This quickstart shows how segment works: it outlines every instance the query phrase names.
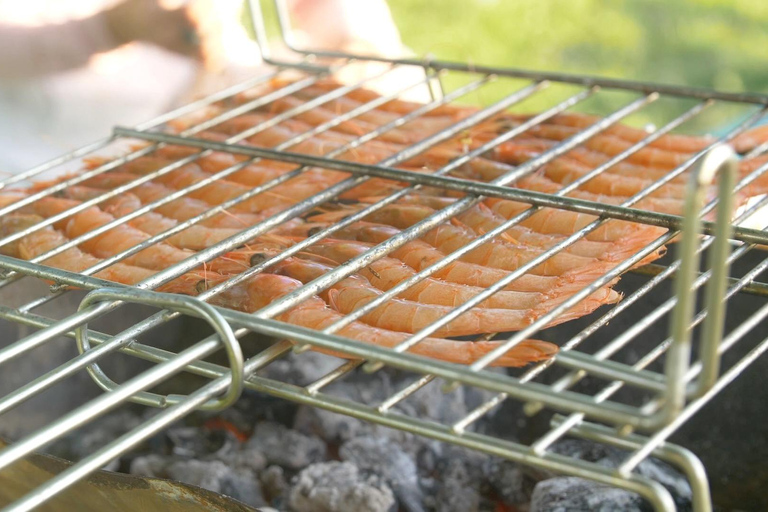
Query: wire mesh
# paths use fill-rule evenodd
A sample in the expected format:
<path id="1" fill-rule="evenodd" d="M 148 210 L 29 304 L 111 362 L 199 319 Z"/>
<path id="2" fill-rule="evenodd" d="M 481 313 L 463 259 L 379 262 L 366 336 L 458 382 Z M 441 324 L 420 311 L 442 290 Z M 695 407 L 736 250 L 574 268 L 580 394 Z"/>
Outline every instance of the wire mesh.
<path id="1" fill-rule="evenodd" d="M 171 175 L 185 166 L 219 153 L 234 156 L 230 164 L 174 189 L 26 261 L 0 255 L 3 274 L 0 291 L 10 302 L 0 307 L 0 318 L 34 330 L 0 350 L 0 366 L 53 347 L 62 335 L 76 340 L 80 353 L 0 398 L 0 414 L 6 414 L 85 370 L 106 393 L 82 404 L 0 452 L 0 474 L 24 457 L 128 401 L 159 408 L 161 412 L 5 509 L 17 511 L 32 509 L 193 410 L 222 408 L 237 398 L 242 387 L 495 454 L 530 465 L 589 478 L 638 492 L 659 509 L 674 508 L 669 492 L 655 482 L 632 471 L 641 460 L 652 454 L 678 465 L 691 480 L 697 510 L 708 510 L 708 488 L 697 458 L 665 441 L 678 427 L 768 348 L 768 340 L 759 340 L 749 354 L 696 393 L 687 393 L 705 368 L 739 343 L 747 343 L 768 309 L 759 306 L 747 322 L 728 330 L 712 355 L 666 372 L 662 364 L 680 344 L 664 338 L 650 351 L 637 354 L 643 332 L 672 316 L 678 298 L 672 295 L 649 314 L 636 318 L 635 309 L 680 271 L 680 261 L 637 267 L 677 238 L 685 218 L 635 206 L 666 185 L 681 180 L 708 151 L 744 132 L 764 115 L 768 98 L 759 95 L 722 93 L 580 77 L 401 60 L 386 62 L 386 69 L 359 82 L 327 90 L 220 140 L 197 137 L 210 129 L 304 93 L 327 78 L 329 71 L 303 63 L 304 76 L 277 83 L 293 71 L 281 69 L 197 102 L 134 129 L 117 128 L 111 137 L 0 183 L 8 192 L 86 157 L 105 157 L 84 172 L 39 186 L 19 200 L 0 207 L 0 216 L 23 213 L 42 201 L 169 147 L 184 148 L 186 155 L 10 234 L 0 240 L 0 247 L 10 247 L 29 236 L 60 226 L 81 214 Z M 410 352 L 461 315 L 536 269 L 617 219 L 660 228 L 657 236 L 625 258 L 609 266 L 565 300 L 501 342 L 501 346 L 466 366 L 426 358 Z M 499 281 L 389 349 L 348 339 L 338 332 L 418 284 L 549 207 L 595 217 L 520 265 Z M 484 197 L 512 200 L 529 206 L 378 295 L 375 299 L 316 330 L 278 321 L 286 312 L 480 204 Z M 247 313 L 206 305 L 209 301 L 413 193 L 428 188 L 463 195 L 383 241 L 258 310 Z M 672 131 L 683 128 L 725 102 L 743 107 L 734 128 L 618 205 L 569 196 Z M 348 175 L 252 223 L 127 287 L 95 276 L 212 218 L 247 209 L 248 202 L 282 192 L 315 168 Z M 229 197 L 105 257 L 80 272 L 45 267 L 44 262 L 185 198 L 197 198 L 211 186 L 265 160 L 297 166 Z M 244 271 L 216 284 L 202 281 L 196 300 L 152 292 L 282 226 L 322 208 L 343 208 L 342 195 L 374 180 L 396 185 L 385 197 L 379 197 L 280 251 L 252 260 Z M 621 122 L 669 98 L 682 104 L 651 133 L 552 193 L 509 187 Z M 460 174 L 467 165 L 558 115 L 612 93 L 622 93 L 623 105 L 545 151 L 488 182 L 470 181 Z M 353 162 L 344 157 L 366 148 L 366 144 L 479 93 L 491 82 L 505 81 L 511 94 L 397 150 L 375 163 Z M 427 173 L 401 167 L 409 160 L 465 135 L 469 129 L 557 88 L 550 107 Z M 271 147 L 256 147 L 242 142 L 367 87 L 401 66 L 430 71 L 387 95 L 372 97 Z M 457 384 L 494 392 L 495 396 L 456 422 L 445 424 L 404 414 L 399 405 L 438 379 L 450 393 Z M 529 445 L 474 432 L 472 426 L 510 400 L 524 404 L 527 414 L 557 413 L 550 430 Z M 316 156 L 292 150 L 415 90 L 425 91 L 432 100 L 387 119 Z M 386 366 L 412 373 L 413 382 L 378 403 L 360 403 L 333 395 L 332 383 L 356 371 L 378 372 Z M 313 383 L 281 382 L 258 375 L 259 370 L 292 352 L 298 358 L 309 347 L 353 358 Z M 647 280 L 616 304 L 585 316 L 564 341 L 546 326 L 564 312 L 576 307 L 632 269 Z M 634 451 L 618 472 L 548 450 L 564 436 L 586 437 Z M 204 318 L 216 332 L 178 352 L 155 345 L 144 337 L 184 315 Z M 533 335 L 558 342 L 562 350 L 555 358 L 507 373 L 488 370 L 489 364 Z M 765 198 L 742 209 L 731 224 L 729 265 L 767 241 L 764 231 L 739 225 L 760 215 Z M 152 363 L 148 369 L 123 382 L 109 376 L 102 363 L 117 352 Z M 768 264 L 768 258 L 739 277 L 728 278 L 724 304 L 742 291 L 762 297 L 764 284 L 757 282 Z M 102 333 L 91 324 L 118 314 L 132 303 L 150 304 L 154 310 L 116 332 Z M 208 379 L 187 395 L 160 392 L 157 385 L 181 371 Z M 240 355 L 238 341 L 251 332 L 281 340 L 256 353 Z M 467 75 L 467 85 L 435 96 L 432 81 L 446 72 Z M 32 280 L 54 285 L 15 306 L 13 296 Z M 704 234 L 713 235 L 722 227 L 710 219 L 718 200 L 712 198 L 701 213 Z M 764 163 L 742 178 L 733 190 L 742 192 L 761 178 L 768 167 Z M 64 303 L 78 308 L 63 316 L 49 313 L 48 306 Z M 696 274 L 691 287 L 695 291 L 711 280 L 711 270 Z M 707 251 L 716 238 L 707 235 L 698 240 L 695 253 Z M 701 308 L 687 325 L 690 330 L 705 321 L 707 310 Z M 223 350 L 229 355 L 226 365 L 205 360 Z M 631 318 L 626 331 L 611 330 L 609 323 Z M 181 131 L 156 130 L 167 123 L 186 123 Z M 133 142 L 135 148 L 117 157 L 114 149 Z M 338 58 L 330 71 L 349 65 L 342 54 Z M 84 299 L 71 287 L 92 291 Z M 579 386 L 588 379 L 602 386 Z M 687 211 L 688 219 L 698 217 L 699 211 Z M 667 393 L 676 386 L 675 401 Z M 629 434 L 636 429 L 650 435 Z"/>

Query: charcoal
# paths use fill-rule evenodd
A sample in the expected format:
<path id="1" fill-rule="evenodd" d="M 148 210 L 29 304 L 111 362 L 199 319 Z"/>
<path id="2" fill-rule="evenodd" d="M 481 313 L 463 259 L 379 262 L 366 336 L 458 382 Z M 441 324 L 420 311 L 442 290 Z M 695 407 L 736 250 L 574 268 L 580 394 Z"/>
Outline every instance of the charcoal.
<path id="1" fill-rule="evenodd" d="M 287 490 L 288 484 L 285 478 L 284 471 L 280 466 L 273 465 L 268 467 L 260 473 L 260 477 L 263 493 L 271 503 L 276 497 L 283 495 L 282 494 Z"/>
<path id="2" fill-rule="evenodd" d="M 489 456 L 482 453 L 469 450 L 451 445 L 446 445 L 441 459 L 438 465 L 438 472 L 440 483 L 435 499 L 437 510 L 443 511 L 470 512 L 479 510 L 482 502 L 480 487 L 483 481 L 483 467 L 487 462 Z"/>
<path id="3" fill-rule="evenodd" d="M 539 482 L 534 489 L 530 506 L 530 512 L 611 512 L 620 510 L 624 512 L 645 512 L 650 510 L 639 495 L 631 492 L 577 477 L 557 477 Z"/>
<path id="4" fill-rule="evenodd" d="M 432 382 L 405 400 L 396 405 L 394 409 L 409 416 L 433 420 L 450 424 L 462 418 L 470 411 L 492 396 L 491 392 L 463 386 L 448 394 L 443 393 L 440 382 Z M 354 373 L 342 380 L 331 383 L 323 391 L 331 395 L 366 404 L 382 402 L 398 390 L 403 388 L 412 382 L 414 376 L 407 376 L 390 369 L 385 369 L 374 374 Z M 375 429 L 372 425 L 352 418 L 309 406 L 303 406 L 298 409 L 293 426 L 300 432 L 317 435 L 329 443 L 342 443 L 360 435 L 369 434 Z M 420 449 L 420 445 L 413 448 Z"/>
<path id="5" fill-rule="evenodd" d="M 344 362 L 342 359 L 312 351 L 301 354 L 294 354 L 292 353 L 285 357 L 275 361 L 268 365 L 262 372 L 262 376 L 272 379 L 303 386 L 311 383 L 333 370 Z"/>
<path id="6" fill-rule="evenodd" d="M 361 436 L 350 441 L 341 446 L 339 453 L 342 460 L 351 462 L 363 471 L 380 477 L 391 487 L 402 507 L 409 511 L 415 512 L 424 510 L 421 504 L 423 497 L 419 484 L 417 469 L 413 459 L 402 450 L 399 445 L 384 437 L 372 436 Z"/>
<path id="7" fill-rule="evenodd" d="M 239 450 L 239 442 L 231 432 L 220 430 L 212 430 L 191 426 L 182 426 L 169 429 L 165 434 L 167 441 L 170 445 L 169 450 L 171 454 L 183 457 L 192 457 L 210 454 L 215 454 L 220 457 L 224 457 Z"/>
<path id="8" fill-rule="evenodd" d="M 303 406 L 298 409 L 293 426 L 297 430 L 305 434 L 318 436 L 327 443 L 336 444 L 349 440 L 371 429 L 370 425 L 354 418 L 322 409 L 315 407 Z"/>
<path id="9" fill-rule="evenodd" d="M 441 381 L 434 381 L 418 391 L 406 400 L 397 404 L 396 409 L 410 416 L 432 419 L 445 424 L 454 423 L 466 416 L 469 412 L 494 395 L 490 392 L 471 387 L 461 386 L 449 393 L 443 393 Z M 404 381 L 396 384 L 395 388 L 400 389 L 406 386 L 408 382 Z M 477 425 L 473 424 L 468 429 L 473 429 Z"/>
<path id="10" fill-rule="evenodd" d="M 297 512 L 393 512 L 396 508 L 396 502 L 391 489 L 379 479 L 372 476 L 364 477 L 355 465 L 348 462 L 337 462 L 314 463 L 302 471 L 294 478 L 289 494 L 289 506 Z"/>
<path id="11" fill-rule="evenodd" d="M 165 467 L 165 473 L 168 478 L 184 483 L 197 486 L 211 491 L 229 496 L 253 507 L 259 507 L 267 505 L 261 493 L 259 482 L 253 472 L 246 468 L 233 468 L 220 461 L 204 461 L 192 459 L 190 460 L 178 460 Z"/>
<path id="12" fill-rule="evenodd" d="M 641 462 L 637 467 L 635 471 L 639 474 L 659 482 L 670 492 L 679 510 L 690 510 L 692 506 L 692 492 L 686 478 L 669 465 L 655 458 L 648 458 Z M 552 450 L 556 453 L 592 462 L 606 467 L 617 468 L 627 456 L 628 452 L 613 447 L 579 439 L 564 439 L 553 445 Z"/>
<path id="13" fill-rule="evenodd" d="M 78 431 L 61 439 L 49 448 L 49 453 L 67 460 L 78 461 L 90 455 L 112 441 L 139 425 L 141 418 L 138 414 L 129 410 L 119 410 L 112 414 L 101 417 Z M 115 471 L 119 466 L 119 459 L 114 459 L 102 469 Z"/>
<path id="14" fill-rule="evenodd" d="M 521 467 L 517 463 L 507 460 L 496 458 L 491 458 L 484 464 L 483 468 L 485 476 L 492 486 L 495 491 L 505 504 L 516 507 L 529 502 L 533 486 L 533 482 L 525 474 Z"/>
<path id="15" fill-rule="evenodd" d="M 150 477 L 162 477 L 164 473 L 164 469 L 167 465 L 167 458 L 163 456 L 155 454 L 150 454 L 148 455 L 140 456 L 133 459 L 130 464 L 129 473 L 136 475 Z"/>
<path id="16" fill-rule="evenodd" d="M 418 437 L 423 441 L 414 452 L 415 459 L 420 472 L 424 474 L 431 474 L 436 470 L 442 451 L 443 444 L 434 440 Z"/>
<path id="17" fill-rule="evenodd" d="M 257 473 L 267 466 L 267 460 L 265 455 L 255 445 L 248 443 L 238 445 L 240 449 L 227 453 L 219 452 L 215 454 L 216 458 L 232 466 L 247 468 Z"/>
<path id="18" fill-rule="evenodd" d="M 276 464 L 291 470 L 299 470 L 315 462 L 324 460 L 326 455 L 326 445 L 318 436 L 306 435 L 277 423 L 269 422 L 262 422 L 257 425 L 251 438 L 247 443 L 248 449 L 255 449 L 264 454 L 267 461 L 272 464 Z"/>

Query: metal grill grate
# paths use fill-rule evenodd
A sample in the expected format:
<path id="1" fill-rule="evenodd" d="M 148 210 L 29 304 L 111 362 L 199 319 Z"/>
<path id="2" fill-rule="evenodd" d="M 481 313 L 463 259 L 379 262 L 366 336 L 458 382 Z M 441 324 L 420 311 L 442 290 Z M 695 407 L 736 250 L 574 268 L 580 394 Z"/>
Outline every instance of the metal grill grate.
<path id="1" fill-rule="evenodd" d="M 768 96 L 729 93 L 565 75 L 432 62 L 378 59 L 386 68 L 360 82 L 334 89 L 220 142 L 195 137 L 208 128 L 297 93 L 362 57 L 305 51 L 292 47 L 301 60 L 290 64 L 265 57 L 277 70 L 189 105 L 133 129 L 116 128 L 112 137 L 0 182 L 5 190 L 77 166 L 83 157 L 110 155 L 132 141 L 147 143 L 90 170 L 38 188 L 34 194 L 0 208 L 0 217 L 171 144 L 201 150 L 0 240 L 2 247 L 169 173 L 214 151 L 245 155 L 247 159 L 84 234 L 28 262 L 0 255 L 4 275 L 0 288 L 9 297 L 32 279 L 55 282 L 50 291 L 18 306 L 0 306 L 0 317 L 35 331 L 0 350 L 2 368 L 53 345 L 60 335 L 76 339 L 80 354 L 0 399 L 1 415 L 84 370 L 107 392 L 0 451 L 0 471 L 121 404 L 133 402 L 162 409 L 153 418 L 27 494 L 4 510 L 30 510 L 190 412 L 201 409 L 217 410 L 232 404 L 246 388 L 505 457 L 528 465 L 589 478 L 638 492 L 660 509 L 674 509 L 671 496 L 661 485 L 633 471 L 642 460 L 652 454 L 678 466 L 691 481 L 696 510 L 710 509 L 708 485 L 700 462 L 690 452 L 666 442 L 669 436 L 768 348 L 768 339 L 756 344 L 744 358 L 720 372 L 721 358 L 768 316 L 768 306 L 761 304 L 747 321 L 720 338 L 717 324 L 727 301 L 740 292 L 764 297 L 765 284 L 756 281 L 768 265 L 768 257 L 739 278 L 727 278 L 729 265 L 768 240 L 764 231 L 739 226 L 754 217 L 767 202 L 762 198 L 740 211 L 734 222 L 701 221 L 704 238 L 697 237 L 699 215 L 714 211 L 717 199 L 702 208 L 704 189 L 719 168 L 733 170 L 733 153 L 721 145 L 753 125 L 768 109 Z M 668 231 L 531 324 L 505 340 L 501 347 L 466 367 L 412 355 L 406 351 L 495 292 L 599 228 L 611 218 L 662 227 Z M 382 348 L 339 337 L 333 333 L 479 246 L 499 236 L 543 208 L 565 209 L 598 217 L 395 349 Z M 478 203 L 481 197 L 498 197 L 530 204 L 529 208 L 320 332 L 272 320 L 277 316 Z M 422 187 L 464 192 L 464 197 L 252 315 L 210 306 L 203 302 Z M 346 172 L 351 176 L 138 283 L 135 287 L 120 286 L 93 276 L 96 272 L 305 173 L 311 166 Z M 47 267 L 39 263 L 232 174 L 261 159 L 289 162 L 298 167 L 100 262 L 79 275 Z M 329 203 L 374 176 L 409 184 L 194 298 L 152 292 L 158 287 L 280 225 Z M 712 145 L 620 205 L 607 205 L 567 195 L 661 137 L 723 104 L 738 110 L 736 126 Z M 648 279 L 617 304 L 585 319 L 582 330 L 563 342 L 556 358 L 507 375 L 485 369 L 506 351 L 540 331 L 556 317 L 632 268 L 678 236 L 683 229 L 682 261 L 634 269 Z M 658 102 L 676 102 L 678 114 L 637 143 L 552 195 L 507 187 L 612 126 Z M 554 116 L 597 97 L 621 92 L 629 101 L 594 124 L 488 184 L 451 176 L 464 164 Z M 511 94 L 371 166 L 334 158 L 434 110 L 470 97 L 493 82 L 504 82 Z M 558 87 L 572 92 L 528 120 L 428 175 L 394 167 L 494 116 Z M 400 68 L 424 69 L 424 77 L 390 94 L 370 100 L 269 150 L 237 144 L 250 136 L 369 85 Z M 292 147 L 416 89 L 428 91 L 433 100 L 318 158 L 290 151 Z M 403 414 L 396 406 L 436 379 L 443 380 L 446 393 L 462 384 L 498 394 L 452 425 Z M 527 414 L 556 411 L 550 431 L 529 445 L 471 431 L 471 426 L 507 399 L 524 403 Z M 413 383 L 379 403 L 359 403 L 333 396 L 326 386 L 361 367 L 373 373 L 385 365 L 413 373 Z M 305 387 L 260 376 L 258 371 L 293 350 L 299 356 L 311 346 L 357 357 Z M 686 218 L 632 208 L 636 203 L 698 164 L 699 193 L 690 195 Z M 182 315 L 202 318 L 215 333 L 177 353 L 141 342 L 140 337 Z M 565 435 L 596 440 L 633 451 L 618 471 L 555 453 L 548 449 Z M 119 333 L 109 335 L 88 326 L 99 318 L 121 311 L 129 303 L 149 305 L 157 311 Z M 612 330 L 609 322 L 632 317 L 644 298 L 678 274 L 679 291 L 623 332 Z M 116 351 L 153 363 L 147 371 L 119 384 L 97 365 Z M 150 390 L 181 370 L 211 380 L 189 395 L 159 394 Z M 636 354 L 638 339 L 650 327 L 674 316 L 673 338 L 660 340 L 654 349 Z M 91 290 L 75 313 L 62 318 L 38 312 L 75 294 L 68 286 Z M 177 135 L 161 130 L 166 123 L 203 111 L 214 104 L 229 106 Z M 242 355 L 239 339 L 251 332 L 300 342 L 280 341 L 255 354 Z M 292 74 L 297 68 L 305 74 L 282 87 L 240 102 L 232 101 L 240 94 Z M 703 322 L 706 335 L 693 363 L 689 364 L 690 330 Z M 451 91 L 442 90 L 441 77 L 448 72 L 468 77 L 468 84 Z M 710 299 L 694 316 L 695 291 L 710 282 Z M 714 270 L 697 274 L 699 253 L 709 250 Z M 766 163 L 734 186 L 740 191 L 768 170 Z M 586 376 L 606 384 L 596 393 L 577 386 Z M 267 48 L 258 8 L 252 10 L 257 39 Z M 628 404 L 618 392 L 630 388 L 646 397 Z M 597 332 L 612 340 L 596 349 L 586 349 Z M 722 179 L 721 205 L 733 195 L 727 179 Z M 223 349 L 227 364 L 215 364 L 205 359 Z M 277 2 L 285 36 L 290 34 L 282 2 Z M 318 64 L 332 57 L 330 68 Z"/>

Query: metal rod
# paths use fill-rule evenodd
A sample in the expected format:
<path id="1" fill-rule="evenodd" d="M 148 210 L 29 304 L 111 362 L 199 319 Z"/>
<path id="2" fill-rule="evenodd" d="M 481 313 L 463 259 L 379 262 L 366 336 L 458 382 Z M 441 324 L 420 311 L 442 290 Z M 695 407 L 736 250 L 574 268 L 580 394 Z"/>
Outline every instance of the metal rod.
<path id="1" fill-rule="evenodd" d="M 768 338 L 766 338 L 732 367 L 723 374 L 718 381 L 702 395 L 690 402 L 684 410 L 666 426 L 653 435 L 645 445 L 628 457 L 618 469 L 619 473 L 623 476 L 628 474 L 649 454 L 694 414 L 710 401 L 714 396 L 737 377 L 751 364 L 768 350 Z M 767 305 L 760 309 L 768 309 Z"/>
<path id="2" fill-rule="evenodd" d="M 472 73 L 495 74 L 499 76 L 513 77 L 531 80 L 544 80 L 581 85 L 587 87 L 597 86 L 605 88 L 633 91 L 646 94 L 656 92 L 666 95 L 706 100 L 715 99 L 744 103 L 751 103 L 768 106 L 768 95 L 757 93 L 743 93 L 725 92 L 711 89 L 671 85 L 638 81 L 622 80 L 603 77 L 531 70 L 460 63 L 437 60 L 424 61 L 415 59 L 396 59 L 373 55 L 313 49 L 302 49 L 297 47 L 288 34 L 282 32 L 284 44 L 298 54 L 325 57 L 351 59 L 422 67 L 426 66 L 437 71 L 445 70 Z M 254 11 L 261 10 L 254 6 L 255 0 L 249 0 L 248 5 Z M 290 26 L 280 15 L 281 11 L 277 10 L 283 27 Z M 275 4 L 284 3 L 281 0 Z M 283 10 L 283 15 L 288 11 Z"/>
<path id="3" fill-rule="evenodd" d="M 719 367 L 719 359 L 716 353 L 722 331 L 724 316 L 721 295 L 724 290 L 728 268 L 725 263 L 730 250 L 729 231 L 733 200 L 732 191 L 737 171 L 737 163 L 733 150 L 723 145 L 715 148 L 702 160 L 690 177 L 685 206 L 686 221 L 682 231 L 682 240 L 679 246 L 679 258 L 681 262 L 675 280 L 675 294 L 677 302 L 670 329 L 673 343 L 668 351 L 665 366 L 668 384 L 665 396 L 665 409 L 669 411 L 669 420 L 683 409 L 686 395 L 683 378 L 690 364 L 691 334 L 690 324 L 695 306 L 695 296 L 692 286 L 699 265 L 698 246 L 700 218 L 698 214 L 704 205 L 706 189 L 719 173 L 720 179 L 719 187 L 718 230 L 715 238 L 713 262 L 718 265 L 713 268 L 709 286 L 713 290 L 707 294 L 707 307 L 711 309 L 711 318 L 705 322 L 714 332 L 706 333 L 702 346 L 702 356 L 706 369 L 701 385 L 706 386 Z"/>
<path id="4" fill-rule="evenodd" d="M 361 175 L 372 176 L 415 184 L 464 192 L 468 194 L 502 198 L 530 204 L 535 206 L 556 208 L 598 216 L 604 216 L 619 220 L 624 220 L 671 229 L 679 229 L 682 225 L 682 216 L 656 212 L 623 206 L 601 203 L 585 199 L 558 196 L 526 189 L 509 188 L 499 185 L 440 175 L 433 173 L 427 174 L 377 165 L 363 164 L 301 154 L 247 146 L 239 146 L 188 137 L 184 138 L 168 134 L 139 132 L 128 128 L 116 127 L 115 133 L 122 136 L 127 136 L 176 145 L 184 145 L 259 157 L 311 166 L 337 170 Z M 752 243 L 768 244 L 768 234 L 760 230 L 734 226 L 733 238 Z M 703 220 L 703 233 L 714 234 L 715 230 L 714 223 Z M 664 185 L 670 178 L 661 182 L 658 186 Z"/>
<path id="5" fill-rule="evenodd" d="M 641 275 L 650 276 L 655 276 L 660 274 L 665 271 L 668 267 L 662 265 L 651 263 L 631 270 L 630 272 Z M 748 284 L 742 288 L 742 292 L 756 295 L 764 297 L 768 297 L 768 284 L 759 281 L 755 281 Z M 738 279 L 729 277 L 727 281 L 731 284 L 737 283 Z"/>

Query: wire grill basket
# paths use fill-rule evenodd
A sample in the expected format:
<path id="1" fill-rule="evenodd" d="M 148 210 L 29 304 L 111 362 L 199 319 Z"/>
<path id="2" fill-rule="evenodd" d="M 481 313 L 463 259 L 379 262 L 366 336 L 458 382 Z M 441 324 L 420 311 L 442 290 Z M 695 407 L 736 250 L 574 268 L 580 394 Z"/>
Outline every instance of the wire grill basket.
<path id="1" fill-rule="evenodd" d="M 768 339 L 760 341 L 737 363 L 723 366 L 722 356 L 760 326 L 768 311 L 765 284 L 756 281 L 768 265 L 768 257 L 739 278 L 729 276 L 729 265 L 768 240 L 764 231 L 744 226 L 758 215 L 766 199 L 758 199 L 732 216 L 733 191 L 743 189 L 768 170 L 768 163 L 735 184 L 736 156 L 726 143 L 758 121 L 768 107 L 768 97 L 578 76 L 417 60 L 392 60 L 327 52 L 306 52 L 292 44 L 284 3 L 277 1 L 278 18 L 295 62 L 278 61 L 270 56 L 258 5 L 250 6 L 256 37 L 274 71 L 193 103 L 136 128 L 116 128 L 110 137 L 1 182 L 3 189 L 78 167 L 83 158 L 106 155 L 137 141 L 146 143 L 87 171 L 43 187 L 18 202 L 0 208 L 2 216 L 170 144 L 198 149 L 187 157 L 0 240 L 5 246 L 215 151 L 246 156 L 247 160 L 144 206 L 29 262 L 1 255 L 2 319 L 31 331 L 0 350 L 3 373 L 16 361 L 48 349 L 62 336 L 76 340 L 78 354 L 0 398 L 0 416 L 86 370 L 105 392 L 0 451 L 0 474 L 22 458 L 128 401 L 160 409 L 158 414 L 5 508 L 9 511 L 31 510 L 193 410 L 219 410 L 232 404 L 245 388 L 504 457 L 524 464 L 592 479 L 638 492 L 660 510 L 675 508 L 668 490 L 634 470 L 650 454 L 681 468 L 691 483 L 696 510 L 711 509 L 707 479 L 700 461 L 690 452 L 665 440 L 768 349 Z M 412 355 L 406 350 L 480 301 L 600 227 L 611 218 L 664 227 L 665 233 L 523 330 L 505 338 L 501 348 L 465 367 Z M 543 208 L 558 208 L 596 216 L 594 221 L 510 274 L 505 279 L 393 350 L 357 342 L 333 334 L 341 327 L 488 240 L 493 239 Z M 273 318 L 477 203 L 481 197 L 505 198 L 529 204 L 531 208 L 481 237 L 322 332 L 283 323 Z M 248 314 L 207 305 L 205 300 L 423 186 L 464 193 L 463 198 L 256 313 Z M 350 177 L 128 288 L 92 276 L 96 272 L 305 172 L 310 166 L 345 172 Z M 153 292 L 156 287 L 290 220 L 313 210 L 374 176 L 409 185 L 194 298 Z M 232 174 L 260 158 L 297 164 L 296 169 L 177 225 L 78 274 L 43 266 L 39 262 Z M 736 125 L 707 148 L 621 205 L 608 205 L 567 195 L 662 136 L 725 105 Z M 557 114 L 606 96 L 627 101 L 602 119 L 492 183 L 475 182 L 452 176 L 453 170 Z M 620 154 L 553 194 L 506 187 L 619 122 L 641 112 L 659 118 L 659 127 Z M 554 359 L 515 372 L 501 373 L 486 369 L 497 356 L 540 331 L 553 318 L 631 269 L 646 281 L 617 304 L 586 318 L 580 331 L 559 343 L 562 350 Z M 373 166 L 333 158 L 431 111 L 477 95 L 492 82 L 503 82 L 509 95 Z M 247 137 L 368 85 L 403 67 L 424 71 L 420 78 L 386 95 L 375 98 L 271 150 L 237 144 Z M 548 109 L 429 175 L 400 169 L 395 166 L 497 114 L 547 95 L 547 91 L 557 91 Z M 312 86 L 332 72 L 361 61 L 382 63 L 381 71 L 288 110 L 220 143 L 195 136 L 208 128 Z M 413 90 L 426 91 L 432 100 L 322 157 L 291 152 L 293 146 Z M 491 391 L 495 396 L 452 425 L 404 414 L 397 405 L 437 379 L 448 393 L 463 385 Z M 506 401 L 523 402 L 526 413 L 555 412 L 550 430 L 529 445 L 473 431 L 472 425 Z M 292 351 L 300 354 L 311 346 L 356 357 L 308 386 L 262 377 L 258 371 Z M 335 396 L 325 388 L 361 367 L 372 372 L 387 366 L 410 372 L 413 382 L 379 403 L 362 403 Z M 563 436 L 585 437 L 632 452 L 617 470 L 554 453 L 548 449 Z M 178 352 L 145 343 L 142 337 L 182 315 L 206 321 L 212 334 Z M 691 171 L 685 217 L 651 212 L 632 206 L 684 172 Z M 282 87 L 231 106 L 176 135 L 162 129 L 168 122 L 191 115 L 284 76 L 294 76 L 297 69 L 303 74 Z M 102 362 L 118 352 L 151 363 L 144 372 L 120 384 L 102 368 Z M 746 292 L 761 299 L 748 321 L 723 333 L 725 310 L 732 297 Z M 675 292 L 621 333 L 608 324 L 636 316 L 636 309 L 651 292 L 664 286 L 674 278 Z M 114 334 L 93 327 L 100 319 L 113 317 L 129 304 L 145 305 L 146 317 Z M 157 386 L 179 371 L 201 376 L 206 382 L 189 395 L 159 393 Z M 670 335 L 642 354 L 635 348 L 648 328 L 670 320 Z M 258 352 L 244 355 L 239 340 L 250 332 L 295 342 L 279 341 Z M 664 265 L 634 266 L 679 236 L 675 257 Z M 32 281 L 56 283 L 21 304 L 11 305 L 20 289 Z M 466 85 L 446 91 L 441 80 L 447 73 L 466 77 Z M 47 306 L 62 303 L 79 306 L 67 316 L 46 313 Z M 700 324 L 702 335 L 692 360 L 691 333 Z M 604 384 L 595 392 L 578 386 L 587 377 Z M 708 251 L 708 271 L 699 273 L 699 255 Z M 706 197 L 707 187 L 717 180 L 719 197 Z M 588 342 L 599 334 L 611 340 L 595 348 Z M 707 289 L 703 306 L 696 308 L 696 290 Z M 626 389 L 637 390 L 632 402 L 622 398 Z M 91 290 L 84 298 L 67 287 Z M 209 357 L 219 351 L 225 355 L 215 364 Z"/>

